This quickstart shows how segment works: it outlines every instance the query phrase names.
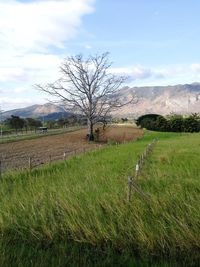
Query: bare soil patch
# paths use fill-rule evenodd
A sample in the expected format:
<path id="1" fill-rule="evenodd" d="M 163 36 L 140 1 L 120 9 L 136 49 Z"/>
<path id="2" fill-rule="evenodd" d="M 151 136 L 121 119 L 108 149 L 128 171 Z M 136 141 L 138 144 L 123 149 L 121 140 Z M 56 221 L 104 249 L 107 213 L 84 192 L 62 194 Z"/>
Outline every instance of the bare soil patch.
<path id="1" fill-rule="evenodd" d="M 76 131 L 52 136 L 48 136 L 30 140 L 26 140 L 10 143 L 0 145 L 0 158 L 2 162 L 2 167 L 3 171 L 11 169 L 28 168 L 29 166 L 29 159 L 31 156 L 31 162 L 33 167 L 39 165 L 52 161 L 56 160 L 63 159 L 65 153 L 66 158 L 72 155 L 77 154 L 103 146 L 109 141 L 114 142 L 120 143 L 135 140 L 143 135 L 142 130 L 129 126 L 109 126 L 103 133 L 102 129 L 100 132 L 99 143 L 89 143 L 86 139 L 87 130 L 83 129 Z"/>

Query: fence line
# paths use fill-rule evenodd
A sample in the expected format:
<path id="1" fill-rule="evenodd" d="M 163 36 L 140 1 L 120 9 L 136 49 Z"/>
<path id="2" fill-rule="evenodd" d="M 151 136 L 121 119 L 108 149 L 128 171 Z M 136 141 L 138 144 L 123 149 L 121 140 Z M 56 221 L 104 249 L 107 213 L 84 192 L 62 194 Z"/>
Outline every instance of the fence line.
<path id="1" fill-rule="evenodd" d="M 154 147 L 158 140 L 157 139 L 153 139 L 152 143 L 148 144 L 145 150 L 139 157 L 134 167 L 135 167 L 135 176 L 133 177 L 129 175 L 128 176 L 128 189 L 127 198 L 129 203 L 131 199 L 132 188 L 145 200 L 150 200 L 150 195 L 142 190 L 137 183 L 136 180 L 139 176 L 140 175 L 144 165 L 145 165 L 146 161 L 151 153 L 152 153 Z"/>
<path id="2" fill-rule="evenodd" d="M 23 164 L 19 164 L 15 166 L 11 166 L 10 168 L 5 164 L 11 162 L 11 159 L 0 159 L 0 177 L 2 177 L 5 172 L 11 170 L 27 169 L 30 171 L 34 168 L 36 168 L 44 164 L 48 164 L 50 165 L 53 161 L 60 160 L 65 160 L 71 156 L 75 156 L 82 153 L 89 152 L 89 151 L 101 148 L 103 146 L 97 144 L 94 149 L 94 147 L 90 148 L 83 147 L 83 148 L 71 150 L 69 151 L 65 150 L 62 154 L 57 155 L 49 154 L 44 156 L 43 161 L 39 158 L 33 156 L 29 156 L 17 157 L 17 160 L 22 159 L 23 159 Z M 139 157 L 134 167 L 135 167 L 135 174 L 133 178 L 130 174 L 128 177 L 128 190 L 127 197 L 129 202 L 130 202 L 132 193 L 132 189 L 134 189 L 144 200 L 148 200 L 150 199 L 150 195 L 144 192 L 139 186 L 136 181 L 136 180 L 139 176 L 141 173 L 142 169 L 146 162 L 149 156 L 152 152 L 153 148 L 157 141 L 157 139 L 153 139 L 152 143 L 148 144 L 145 150 Z"/>
<path id="3" fill-rule="evenodd" d="M 30 155 L 18 156 L 16 156 L 8 158 L 0 158 L 0 177 L 5 173 L 11 170 L 22 170 L 26 169 L 31 171 L 34 168 L 36 168 L 43 165 L 44 164 L 49 164 L 49 165 L 53 162 L 59 160 L 65 160 L 73 156 L 75 156 L 83 153 L 83 154 L 87 152 L 96 150 L 102 147 L 102 145 L 96 144 L 95 147 L 86 147 L 70 150 L 63 150 L 65 151 L 59 154 L 46 154 L 42 157 Z"/>

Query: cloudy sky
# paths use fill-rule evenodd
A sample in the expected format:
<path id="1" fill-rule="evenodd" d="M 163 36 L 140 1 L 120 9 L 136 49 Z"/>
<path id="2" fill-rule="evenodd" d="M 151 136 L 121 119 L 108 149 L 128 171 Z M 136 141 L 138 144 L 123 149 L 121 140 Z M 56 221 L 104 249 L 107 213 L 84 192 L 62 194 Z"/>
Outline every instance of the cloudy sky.
<path id="1" fill-rule="evenodd" d="M 46 102 L 45 96 L 35 90 L 32 86 L 36 83 L 54 82 L 59 76 L 59 66 L 66 56 L 81 53 L 85 55 L 110 51 L 110 58 L 113 63 L 112 70 L 117 73 L 124 73 L 131 76 L 131 86 L 180 84 L 196 82 L 200 82 L 200 0 L 84 0 L 0 0 L 0 108 L 6 110 L 28 106 L 32 104 Z"/>

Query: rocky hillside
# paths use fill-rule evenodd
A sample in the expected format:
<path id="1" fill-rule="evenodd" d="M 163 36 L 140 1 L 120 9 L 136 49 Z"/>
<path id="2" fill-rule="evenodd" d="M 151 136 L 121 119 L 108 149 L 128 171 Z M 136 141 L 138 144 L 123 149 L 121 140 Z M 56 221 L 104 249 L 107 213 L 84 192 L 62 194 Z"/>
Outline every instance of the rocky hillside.
<path id="1" fill-rule="evenodd" d="M 117 116 L 132 116 L 136 117 L 139 115 L 149 113 L 156 113 L 166 115 L 172 113 L 184 114 L 193 113 L 200 113 L 200 83 L 189 84 L 172 86 L 166 86 L 144 87 L 132 87 L 134 88 L 126 87 L 122 88 L 120 94 L 127 100 L 131 98 L 131 95 L 134 95 L 137 100 L 137 103 L 128 105 L 124 107 L 119 111 L 114 113 Z"/>
<path id="2" fill-rule="evenodd" d="M 43 105 L 34 105 L 24 108 L 7 111 L 3 113 L 3 118 L 6 118 L 11 116 L 12 115 L 20 116 L 21 117 L 25 118 L 30 117 L 34 118 L 43 117 L 47 117 L 47 119 L 50 115 L 56 118 L 65 112 L 63 108 L 53 104 L 47 103 Z"/>
<path id="3" fill-rule="evenodd" d="M 166 115 L 172 113 L 186 114 L 191 113 L 200 113 L 200 83 L 195 83 L 191 84 L 180 85 L 170 86 L 165 86 L 143 87 L 125 87 L 120 90 L 120 93 L 123 99 L 126 101 L 131 98 L 132 95 L 134 95 L 137 103 L 127 105 L 122 108 L 118 111 L 112 114 L 115 116 L 120 117 L 137 117 L 140 115 L 148 113 L 156 113 Z M 3 117 L 9 117 L 12 115 L 17 115 L 21 117 L 41 117 L 45 116 L 49 117 L 50 113 L 54 119 L 61 117 L 64 111 L 63 108 L 57 106 L 52 104 L 45 104 L 43 105 L 35 105 L 25 108 L 14 110 L 8 111 L 3 114 Z"/>

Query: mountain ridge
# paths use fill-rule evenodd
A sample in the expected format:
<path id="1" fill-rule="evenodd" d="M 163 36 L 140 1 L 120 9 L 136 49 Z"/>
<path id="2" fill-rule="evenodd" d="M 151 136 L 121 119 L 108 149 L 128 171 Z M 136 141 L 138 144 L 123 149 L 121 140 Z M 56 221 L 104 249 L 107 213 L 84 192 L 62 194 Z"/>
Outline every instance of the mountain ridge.
<path id="1" fill-rule="evenodd" d="M 138 100 L 136 104 L 129 104 L 116 111 L 111 114 L 116 117 L 137 117 L 143 114 L 150 113 L 156 113 L 164 115 L 167 115 L 171 113 L 183 114 L 196 113 L 200 113 L 200 83 L 196 82 L 191 84 L 162 86 L 154 86 L 132 87 L 126 86 L 120 89 L 119 93 L 124 100 L 125 101 L 129 100 L 134 93 L 137 100 Z M 45 103 L 47 104 L 41 105 L 35 104 L 25 108 L 10 110 L 2 113 L 2 117 L 5 118 L 15 115 L 22 117 L 33 117 L 35 118 L 48 116 L 50 113 L 54 117 L 58 117 L 59 118 L 63 116 L 63 114 L 67 115 L 68 114 L 62 107 L 49 103 Z"/>

